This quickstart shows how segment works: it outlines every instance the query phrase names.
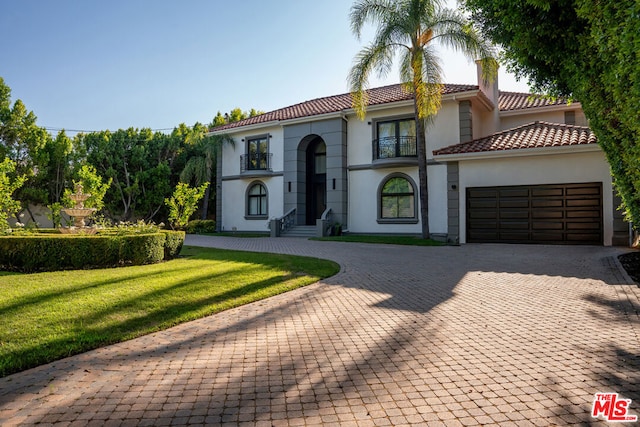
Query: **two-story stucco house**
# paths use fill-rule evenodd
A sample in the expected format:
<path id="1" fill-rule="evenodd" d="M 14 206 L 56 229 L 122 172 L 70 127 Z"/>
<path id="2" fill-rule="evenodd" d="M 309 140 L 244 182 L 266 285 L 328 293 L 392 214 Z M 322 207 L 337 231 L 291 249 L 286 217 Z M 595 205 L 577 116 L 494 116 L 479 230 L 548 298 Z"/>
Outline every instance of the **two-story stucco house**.
<path id="1" fill-rule="evenodd" d="M 483 242 L 588 244 L 628 244 L 629 229 L 617 209 L 619 202 L 614 194 L 609 167 L 589 128 L 579 104 L 532 97 L 523 93 L 499 92 L 497 82 L 487 86 L 478 79 L 479 85 L 445 85 L 441 109 L 427 129 L 426 141 L 416 141 L 412 96 L 397 85 L 370 89 L 366 120 L 359 120 L 351 106 L 351 94 L 331 96 L 297 104 L 213 129 L 212 134 L 227 133 L 235 139 L 235 147 L 225 145 L 219 158 L 217 218 L 220 230 L 263 231 L 290 224 L 326 230 L 328 221 L 320 222 L 324 215 L 353 233 L 420 234 L 420 224 L 416 143 L 426 143 L 428 156 L 429 228 L 435 236 L 452 243 Z"/>

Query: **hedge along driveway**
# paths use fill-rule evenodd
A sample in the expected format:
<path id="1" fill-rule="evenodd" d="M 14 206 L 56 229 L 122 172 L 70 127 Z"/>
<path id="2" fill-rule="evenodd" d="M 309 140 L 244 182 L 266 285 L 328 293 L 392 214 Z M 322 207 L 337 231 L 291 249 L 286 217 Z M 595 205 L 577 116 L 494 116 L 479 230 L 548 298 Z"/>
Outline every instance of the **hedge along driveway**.
<path id="1" fill-rule="evenodd" d="M 184 242 L 185 232 L 161 230 L 153 233 L 131 233 L 119 234 L 112 232 L 101 232 L 96 235 L 68 234 L 31 234 L 0 236 L 0 269 L 23 272 L 52 271 L 70 269 L 108 267 L 149 264 L 172 259 L 179 254 Z"/>
<path id="2" fill-rule="evenodd" d="M 105 345 L 129 339 L 287 291 L 315 282 L 338 272 L 339 266 L 334 262 L 305 257 L 185 247 L 180 258 L 159 264 L 111 269 L 65 271 L 32 274 L 0 273 L 0 377 L 12 373 Z"/>

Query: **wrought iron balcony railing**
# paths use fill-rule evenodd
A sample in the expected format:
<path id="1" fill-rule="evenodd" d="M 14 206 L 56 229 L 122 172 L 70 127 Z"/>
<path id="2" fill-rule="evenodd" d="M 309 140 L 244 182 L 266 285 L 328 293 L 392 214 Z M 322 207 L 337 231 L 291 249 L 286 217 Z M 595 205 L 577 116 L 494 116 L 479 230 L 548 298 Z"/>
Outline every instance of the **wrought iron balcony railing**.
<path id="1" fill-rule="evenodd" d="M 416 144 L 416 136 L 404 136 L 398 137 L 392 136 L 394 137 L 388 137 L 377 139 L 373 141 L 373 156 L 374 160 L 404 157 L 417 157 Z"/>
<path id="2" fill-rule="evenodd" d="M 241 173 L 252 171 L 272 171 L 271 161 L 272 157 L 272 153 L 252 153 L 248 154 L 241 155 L 240 159 L 240 163 Z"/>

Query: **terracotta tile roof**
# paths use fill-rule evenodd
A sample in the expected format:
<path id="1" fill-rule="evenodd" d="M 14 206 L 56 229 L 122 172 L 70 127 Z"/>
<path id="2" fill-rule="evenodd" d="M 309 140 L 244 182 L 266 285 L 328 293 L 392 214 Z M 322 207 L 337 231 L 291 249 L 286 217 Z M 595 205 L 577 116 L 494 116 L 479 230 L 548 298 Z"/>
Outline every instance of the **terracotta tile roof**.
<path id="1" fill-rule="evenodd" d="M 567 103 L 566 99 L 560 98 L 553 100 L 542 96 L 529 93 L 507 92 L 499 91 L 499 107 L 500 111 L 510 111 L 541 107 L 560 105 L 568 104 Z"/>
<path id="2" fill-rule="evenodd" d="M 312 116 L 343 111 L 352 108 L 352 98 L 350 93 L 320 98 L 304 102 L 232 123 L 216 127 L 216 131 L 231 129 L 250 125 Z M 404 90 L 400 84 L 396 84 L 368 90 L 369 98 L 369 105 L 377 105 L 408 100 L 412 99 L 412 94 Z M 478 85 L 445 84 L 443 94 L 459 93 L 478 89 Z"/>
<path id="3" fill-rule="evenodd" d="M 444 155 L 500 151 L 537 148 L 583 145 L 596 143 L 596 137 L 588 127 L 536 121 L 536 122 L 507 130 L 485 137 L 439 149 L 434 151 L 433 155 Z"/>

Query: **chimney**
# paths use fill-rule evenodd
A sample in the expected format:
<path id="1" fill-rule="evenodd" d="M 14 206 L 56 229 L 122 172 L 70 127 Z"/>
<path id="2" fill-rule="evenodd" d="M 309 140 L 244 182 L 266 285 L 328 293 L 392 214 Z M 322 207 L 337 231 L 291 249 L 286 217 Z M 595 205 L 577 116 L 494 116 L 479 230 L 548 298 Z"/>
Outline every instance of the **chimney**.
<path id="1" fill-rule="evenodd" d="M 496 132 L 500 130 L 499 104 L 499 100 L 498 77 L 497 72 L 493 81 L 487 81 L 482 78 L 483 70 L 481 60 L 476 60 L 477 70 L 477 77 L 479 89 L 490 101 L 493 105 L 493 109 L 491 113 L 493 118 L 493 120 L 491 132 Z"/>
<path id="2" fill-rule="evenodd" d="M 478 85 L 480 89 L 494 105 L 497 109 L 498 105 L 498 76 L 496 75 L 494 81 L 485 81 L 482 76 L 483 70 L 482 65 L 480 60 L 476 60 L 477 70 L 477 75 Z"/>

